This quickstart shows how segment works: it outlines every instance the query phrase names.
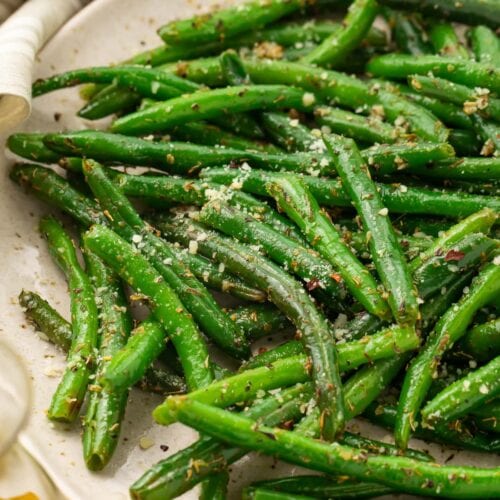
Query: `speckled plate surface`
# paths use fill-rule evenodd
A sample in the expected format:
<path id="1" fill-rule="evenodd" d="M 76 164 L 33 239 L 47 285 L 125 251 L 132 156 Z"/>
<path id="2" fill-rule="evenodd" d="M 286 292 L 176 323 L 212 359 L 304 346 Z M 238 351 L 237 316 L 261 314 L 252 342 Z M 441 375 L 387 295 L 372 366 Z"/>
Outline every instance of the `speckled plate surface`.
<path id="1" fill-rule="evenodd" d="M 195 432 L 178 424 L 165 428 L 152 424 L 151 411 L 161 398 L 132 391 L 117 453 L 105 472 L 89 473 L 83 464 L 79 428 L 56 427 L 47 421 L 45 412 L 58 381 L 57 373 L 64 365 L 63 354 L 41 339 L 25 321 L 16 299 L 22 287 L 41 293 L 68 318 L 69 303 L 64 279 L 50 259 L 45 245 L 37 231 L 38 217 L 48 211 L 46 206 L 26 194 L 10 182 L 7 175 L 13 157 L 7 158 L 2 147 L 0 151 L 0 269 L 2 278 L 0 290 L 0 336 L 8 341 L 24 360 L 32 377 L 34 398 L 30 421 L 21 441 L 44 467 L 64 495 L 71 499 L 128 499 L 128 487 L 150 465 L 188 445 L 196 436 Z M 37 64 L 35 78 L 74 68 L 118 62 L 137 52 L 159 44 L 155 29 L 171 19 L 191 16 L 201 8 L 190 0 L 95 0 L 63 28 L 42 51 Z M 34 101 L 32 118 L 21 129 L 28 131 L 50 131 L 95 127 L 99 124 L 76 118 L 75 113 L 82 103 L 75 88 L 50 94 Z M 254 479 L 275 476 L 286 470 L 290 473 L 298 469 L 277 463 L 271 459 L 251 454 L 234 466 L 230 490 L 230 497 L 238 499 L 240 488 Z M 459 453 L 416 442 L 415 446 L 431 451 L 438 461 L 443 461 L 454 455 L 450 462 L 490 466 L 499 465 L 498 457 L 467 453 Z M 364 434 L 387 440 L 387 433 L 362 423 Z M 141 437 L 147 437 L 152 446 L 144 451 L 139 444 Z M 201 0 L 203 10 L 216 3 L 211 0 Z M 189 492 L 182 498 L 196 498 L 195 492 Z M 162 451 L 159 445 L 168 445 L 168 451 Z M 6 138 L 0 138 L 2 145 Z"/>

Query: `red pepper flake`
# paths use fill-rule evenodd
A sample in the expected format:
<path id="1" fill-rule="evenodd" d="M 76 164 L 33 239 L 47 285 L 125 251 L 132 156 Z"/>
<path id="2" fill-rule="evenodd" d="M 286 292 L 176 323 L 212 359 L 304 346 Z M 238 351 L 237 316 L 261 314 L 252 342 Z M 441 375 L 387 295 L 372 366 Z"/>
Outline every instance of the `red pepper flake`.
<path id="1" fill-rule="evenodd" d="M 464 258 L 465 254 L 464 253 L 460 251 L 459 251 L 452 250 L 448 251 L 444 258 L 445 262 L 454 261 L 459 261 Z"/>
<path id="2" fill-rule="evenodd" d="M 319 287 L 320 287 L 320 282 L 318 278 L 314 277 L 307 282 L 306 287 L 308 291 L 312 291 Z"/>
<path id="3" fill-rule="evenodd" d="M 332 273 L 330 277 L 336 281 L 338 283 L 339 283 L 343 280 L 342 279 L 341 275 L 337 273 Z"/>

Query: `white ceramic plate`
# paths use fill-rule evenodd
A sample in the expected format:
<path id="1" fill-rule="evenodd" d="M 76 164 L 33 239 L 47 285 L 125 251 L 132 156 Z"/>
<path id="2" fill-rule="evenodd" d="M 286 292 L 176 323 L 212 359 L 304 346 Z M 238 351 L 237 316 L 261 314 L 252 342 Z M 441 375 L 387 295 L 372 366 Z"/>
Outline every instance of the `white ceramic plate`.
<path id="1" fill-rule="evenodd" d="M 25 321 L 17 301 L 17 296 L 22 288 L 39 292 L 68 317 L 68 298 L 64 279 L 49 257 L 46 248 L 37 231 L 38 218 L 49 209 L 12 184 L 7 176 L 12 159 L 5 158 L 2 146 L 0 153 L 0 242 L 2 286 L 0 290 L 0 335 L 11 343 L 26 363 L 33 381 L 34 399 L 30 421 L 21 441 L 46 469 L 63 494 L 72 499 L 128 499 L 128 487 L 147 467 L 186 446 L 197 434 L 182 425 L 173 425 L 167 428 L 153 425 L 150 412 L 161 399 L 134 390 L 131 395 L 119 444 L 115 457 L 105 471 L 98 473 L 88 472 L 83 464 L 79 428 L 68 429 L 52 426 L 44 416 L 59 377 L 48 376 L 65 365 L 62 354 L 37 336 Z M 35 77 L 43 77 L 69 69 L 118 62 L 137 52 L 160 44 L 155 29 L 171 19 L 192 16 L 201 8 L 189 0 L 95 0 L 88 7 L 75 17 L 52 39 L 39 56 Z M 35 100 L 32 117 L 22 128 L 27 131 L 51 131 L 95 127 L 96 123 L 78 119 L 74 114 L 82 104 L 75 88 L 53 93 Z M 293 472 L 297 468 L 273 463 L 272 459 L 251 455 L 234 466 L 230 489 L 232 498 L 237 498 L 241 487 L 255 479 L 275 476 L 284 471 Z M 490 466 L 498 465 L 498 459 L 479 454 L 459 453 L 450 462 Z M 415 442 L 415 446 L 430 450 L 439 461 L 446 459 L 455 452 Z M 388 438 L 387 433 L 361 423 L 366 434 L 379 438 Z M 139 442 L 146 435 L 155 444 L 146 450 L 140 449 Z M 203 10 L 214 4 L 214 0 L 201 0 Z M 169 446 L 168 452 L 161 451 L 160 444 Z M 196 498 L 193 491 L 184 498 Z M 54 119 L 56 113 L 60 114 L 59 120 Z"/>

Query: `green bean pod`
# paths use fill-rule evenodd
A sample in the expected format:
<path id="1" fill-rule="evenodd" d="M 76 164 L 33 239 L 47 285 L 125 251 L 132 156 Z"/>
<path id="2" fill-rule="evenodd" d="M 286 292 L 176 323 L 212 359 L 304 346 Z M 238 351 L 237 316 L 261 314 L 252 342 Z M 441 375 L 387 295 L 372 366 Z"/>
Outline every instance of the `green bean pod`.
<path id="1" fill-rule="evenodd" d="M 385 123 L 376 118 L 369 118 L 344 110 L 330 107 L 320 106 L 315 109 L 315 116 L 316 120 L 319 124 L 327 127 L 333 132 L 370 144 L 378 142 L 381 143 L 393 143 L 396 139 L 396 131 L 392 126 Z"/>
<path id="2" fill-rule="evenodd" d="M 466 59 L 469 59 L 468 51 L 461 43 L 451 23 L 445 22 L 438 22 L 433 25 L 429 32 L 429 39 L 433 46 L 435 53 L 444 56 L 454 57 Z"/>
<path id="3" fill-rule="evenodd" d="M 411 15 L 406 15 L 401 12 L 389 11 L 388 15 L 386 15 L 391 26 L 393 25 L 393 36 L 397 47 L 400 51 L 414 55 L 420 55 L 429 53 L 430 49 L 429 45 L 424 39 L 424 29 L 415 17 Z"/>
<path id="4" fill-rule="evenodd" d="M 478 62 L 487 64 L 491 64 L 497 67 L 500 65 L 500 43 L 496 34 L 488 27 L 479 25 L 472 27 L 469 32 L 470 40 L 475 57 Z"/>
<path id="5" fill-rule="evenodd" d="M 210 257 L 215 250 L 217 260 L 223 262 L 230 271 L 242 277 L 255 286 L 267 290 L 270 301 L 283 311 L 302 333 L 304 342 L 312 361 L 313 376 L 318 390 L 318 401 L 324 416 L 325 425 L 322 432 L 333 437 L 342 425 L 343 416 L 342 400 L 337 358 L 330 327 L 300 284 L 283 271 L 256 252 L 237 243 L 209 232 L 207 240 L 197 242 L 201 253 L 209 252 Z M 189 238 L 195 237 L 196 231 L 205 233 L 203 228 L 190 226 L 184 234 Z"/>
<path id="6" fill-rule="evenodd" d="M 309 52 L 306 56 L 302 58 L 301 62 L 308 64 L 315 64 L 319 66 L 324 66 L 335 67 L 347 57 L 360 43 L 364 39 L 370 28 L 378 12 L 378 6 L 376 0 L 355 0 L 349 7 L 347 15 L 343 20 L 341 26 L 318 46 Z"/>
<path id="7" fill-rule="evenodd" d="M 500 70 L 492 66 L 458 58 L 427 55 L 417 57 L 399 54 L 390 54 L 377 57 L 371 60 L 366 70 L 376 76 L 399 79 L 408 77 L 413 74 L 425 75 L 432 71 L 434 76 L 442 78 L 471 87 L 485 87 L 494 92 L 500 92 Z"/>
<path id="8" fill-rule="evenodd" d="M 96 379 L 105 371 L 111 357 L 124 346 L 132 328 L 132 319 L 127 307 L 127 302 L 122 285 L 115 275 L 88 249 L 84 249 L 84 256 L 88 273 L 95 291 L 96 302 L 99 313 L 99 337 L 98 360 L 96 366 Z M 84 459 L 87 466 L 90 470 L 102 470 L 110 460 L 117 445 L 128 396 L 128 391 L 107 391 L 98 384 L 93 384 L 90 388 L 90 394 L 86 413 L 83 419 L 83 433 L 82 438 Z"/>
<path id="9" fill-rule="evenodd" d="M 405 449 L 412 430 L 415 426 L 415 421 L 430 386 L 434 372 L 438 368 L 443 354 L 453 346 L 465 333 L 476 311 L 493 300 L 498 294 L 500 290 L 500 267 L 492 263 L 485 267 L 473 282 L 469 290 L 465 293 L 457 304 L 449 309 L 437 324 L 418 356 L 413 359 L 406 373 L 398 405 L 398 413 L 395 430 L 395 436 L 396 442 L 400 448 Z"/>
<path id="10" fill-rule="evenodd" d="M 125 196 L 120 191 L 116 185 L 106 175 L 102 167 L 95 162 L 88 160 L 84 162 L 84 171 L 88 183 L 103 207 L 109 212 L 112 225 L 118 233 L 139 249 L 149 260 L 156 270 L 177 295 L 188 311 L 210 337 L 222 348 L 232 355 L 242 359 L 249 356 L 249 348 L 245 336 L 220 308 L 213 297 L 205 287 L 177 257 L 175 251 L 154 234 L 152 228 L 148 227 Z"/>
<path id="11" fill-rule="evenodd" d="M 140 111 L 125 116 L 116 120 L 111 127 L 112 132 L 128 135 L 138 135 L 159 132 L 177 124 L 221 117 L 229 113 L 235 113 L 256 110 L 291 108 L 304 109 L 309 109 L 315 101 L 314 95 L 305 93 L 301 90 L 280 85 L 254 85 L 252 86 L 240 86 L 196 92 L 159 103 Z"/>
<path id="12" fill-rule="evenodd" d="M 318 139 L 313 136 L 310 129 L 299 123 L 299 119 L 293 119 L 284 113 L 276 112 L 267 112 L 262 114 L 260 120 L 265 130 L 271 137 L 274 142 L 289 152 L 304 151 L 310 151 L 317 145 Z"/>
<path id="13" fill-rule="evenodd" d="M 353 204 L 361 218 L 365 231 L 370 235 L 369 242 L 373 261 L 381 280 L 389 294 L 388 303 L 396 320 L 404 324 L 414 324 L 419 314 L 416 293 L 406 261 L 389 218 L 387 209 L 384 205 L 354 142 L 337 136 L 325 136 L 324 140 L 330 153 L 335 159 L 336 167 L 345 189 L 351 197 Z"/>
<path id="14" fill-rule="evenodd" d="M 477 325 L 470 329 L 461 341 L 457 346 L 457 350 L 464 353 L 473 359 L 482 362 L 489 361 L 500 354 L 500 319 L 495 319 L 485 323 Z"/>
<path id="15" fill-rule="evenodd" d="M 140 293 L 149 298 L 155 316 L 165 329 L 177 350 L 182 363 L 187 383 L 190 388 L 200 387 L 209 383 L 212 377 L 207 349 L 199 331 L 188 313 L 172 290 L 164 283 L 160 275 L 148 262 L 145 258 L 135 252 L 132 246 L 128 244 L 117 235 L 104 226 L 95 225 L 85 236 L 86 245 L 105 262 L 128 283 Z"/>
<path id="16" fill-rule="evenodd" d="M 462 416 L 479 407 L 484 403 L 496 397 L 500 392 L 500 382 L 498 378 L 498 374 L 500 369 L 500 356 L 495 358 L 480 368 L 470 372 L 464 377 L 457 380 L 448 386 L 425 405 L 421 412 L 423 425 L 428 425 L 432 426 L 434 422 L 451 420 Z"/>
<path id="17" fill-rule="evenodd" d="M 65 232 L 63 228 L 55 219 L 48 217 L 41 220 L 40 225 L 40 230 L 47 239 L 50 253 L 67 277 L 71 300 L 70 304 L 72 329 L 72 340 L 68 355 L 66 369 L 53 397 L 47 414 L 49 419 L 56 421 L 70 423 L 76 419 L 86 394 L 94 363 L 94 350 L 97 344 L 98 314 L 92 286 L 89 279 L 78 262 L 73 242 Z"/>
<path id="18" fill-rule="evenodd" d="M 500 197 L 470 194 L 442 189 L 431 189 L 408 186 L 400 183 L 392 185 L 377 183 L 376 185 L 379 190 L 384 205 L 393 213 L 413 214 L 425 214 L 456 218 L 469 216 L 484 208 L 500 211 Z M 232 184 L 235 180 L 237 184 L 243 191 L 261 196 L 269 196 L 266 189 L 266 184 L 273 178 L 267 173 L 255 169 L 248 171 L 223 168 L 219 169 L 206 169 L 201 172 L 201 177 L 209 181 L 224 184 Z M 321 206 L 328 207 L 350 207 L 350 200 L 339 180 L 305 175 L 300 177 Z M 288 179 L 293 177 L 287 174 Z"/>
<path id="19" fill-rule="evenodd" d="M 368 311 L 382 318 L 387 318 L 390 314 L 387 304 L 380 296 L 376 282 L 367 269 L 363 266 L 344 242 L 341 236 L 326 214 L 322 212 L 318 204 L 305 185 L 300 179 L 280 176 L 275 176 L 267 186 L 267 189 L 277 202 L 279 207 L 297 224 L 311 245 L 327 260 L 332 264 L 345 283 L 352 295 L 358 299 Z"/>
<path id="20" fill-rule="evenodd" d="M 299 436 L 289 431 L 260 425 L 256 427 L 252 420 L 187 398 L 179 397 L 171 402 L 172 410 L 176 412 L 180 421 L 224 441 L 275 456 L 290 462 L 330 474 L 345 474 L 360 480 L 368 478 L 384 485 L 409 493 L 443 494 L 449 497 L 468 498 L 476 498 L 480 495 L 495 497 L 500 496 L 498 488 L 498 479 L 500 472 L 497 468 L 483 469 L 468 467 L 444 466 L 403 457 L 385 456 L 366 456 L 361 450 L 336 443 L 332 444 L 320 442 Z M 422 482 L 422 477 L 429 478 L 431 481 Z"/>
<path id="21" fill-rule="evenodd" d="M 260 246 L 270 259 L 281 265 L 304 280 L 311 291 L 317 286 L 328 295 L 329 299 L 335 302 L 340 302 L 338 308 L 342 309 L 341 303 L 345 296 L 345 292 L 334 278 L 335 271 L 328 261 L 322 259 L 308 248 L 302 246 L 273 228 L 221 202 L 215 201 L 204 205 L 199 215 L 199 220 L 207 225 L 216 229 L 245 243 Z"/>

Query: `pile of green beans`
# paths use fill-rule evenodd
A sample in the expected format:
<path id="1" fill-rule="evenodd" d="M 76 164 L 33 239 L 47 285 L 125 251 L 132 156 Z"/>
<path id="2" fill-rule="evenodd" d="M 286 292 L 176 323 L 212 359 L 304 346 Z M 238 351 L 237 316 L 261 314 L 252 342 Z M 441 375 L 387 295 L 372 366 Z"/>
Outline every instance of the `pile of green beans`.
<path id="1" fill-rule="evenodd" d="M 148 389 L 166 398 L 150 410 L 156 424 L 168 426 L 178 421 L 201 433 L 197 441 L 149 467 L 129 488 L 134 500 L 173 499 L 200 484 L 202 500 L 231 498 L 231 464 L 255 450 L 321 474 L 278 478 L 264 476 L 244 488 L 241 499 L 363 498 L 404 494 L 450 498 L 500 498 L 500 469 L 437 463 L 429 454 L 410 448 L 412 437 L 465 450 L 498 453 L 500 424 L 500 232 L 500 40 L 494 30 L 500 22 L 500 6 L 496 0 L 408 0 L 354 0 L 347 4 L 333 0 L 251 0 L 240 5 L 168 23 L 157 31 L 165 45 L 135 55 L 117 66 L 76 69 L 33 82 L 33 97 L 83 84 L 82 96 L 88 102 L 76 114 L 89 120 L 116 115 L 106 128 L 40 133 L 15 133 L 6 140 L 10 152 L 27 161 L 13 165 L 9 178 L 56 211 L 39 223 L 49 251 L 68 282 L 71 316 L 68 322 L 41 295 L 23 290 L 18 298 L 28 321 L 67 356 L 67 365 L 47 410 L 48 419 L 74 425 L 81 411 L 83 455 L 87 468 L 98 472 L 112 462 L 130 393 Z M 346 425 L 357 416 L 393 431 L 394 445 L 346 431 Z M 464 37 L 452 20 L 469 23 Z M 143 317 L 132 304 L 138 300 L 149 312 Z M 342 22 L 323 18 L 335 10 Z M 375 27 L 384 18 L 388 34 Z"/>

